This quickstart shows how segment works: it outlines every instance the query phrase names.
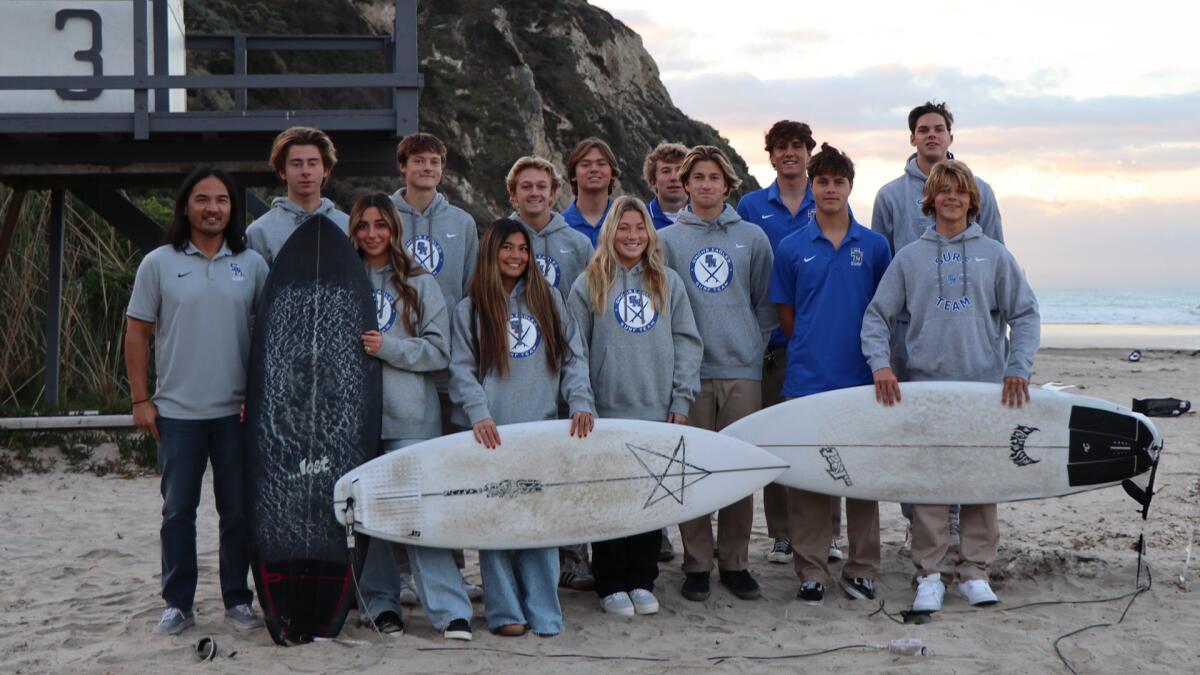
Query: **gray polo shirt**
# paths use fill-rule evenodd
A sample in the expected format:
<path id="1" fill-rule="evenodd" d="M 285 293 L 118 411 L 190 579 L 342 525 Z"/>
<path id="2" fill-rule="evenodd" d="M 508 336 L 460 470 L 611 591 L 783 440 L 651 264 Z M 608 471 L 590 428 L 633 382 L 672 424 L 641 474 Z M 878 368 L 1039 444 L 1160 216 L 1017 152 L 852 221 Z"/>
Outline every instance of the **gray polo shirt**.
<path id="1" fill-rule="evenodd" d="M 146 255 L 138 269 L 127 311 L 129 317 L 154 324 L 156 388 L 152 398 L 162 417 L 183 419 L 209 419 L 238 414 L 244 399 L 250 342 L 250 321 L 268 274 L 267 264 L 259 254 L 249 249 L 234 255 L 224 243 L 211 261 L 189 241 L 182 252 L 166 244 Z"/>

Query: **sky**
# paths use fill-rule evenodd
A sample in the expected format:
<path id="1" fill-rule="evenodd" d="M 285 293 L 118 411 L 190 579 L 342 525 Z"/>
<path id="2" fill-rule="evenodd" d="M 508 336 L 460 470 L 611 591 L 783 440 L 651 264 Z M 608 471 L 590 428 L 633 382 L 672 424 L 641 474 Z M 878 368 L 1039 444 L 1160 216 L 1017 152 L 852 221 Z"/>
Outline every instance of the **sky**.
<path id="1" fill-rule="evenodd" d="M 953 153 L 995 189 L 1007 242 L 1036 288 L 1200 288 L 1200 36 L 1200 2 L 1150 0 L 1139 2 L 1048 0 L 999 3 L 925 1 L 919 4 L 878 1 L 807 3 L 744 0 L 735 5 L 678 0 L 592 0 L 641 35 L 675 104 L 690 117 L 709 123 L 730 141 L 764 187 L 775 178 L 762 145 L 764 132 L 779 118 L 809 122 L 817 141 L 835 144 L 856 162 L 856 178 L 850 206 L 866 226 L 877 189 L 900 174 L 910 153 L 907 111 L 928 99 L 945 100 L 955 117 Z"/>

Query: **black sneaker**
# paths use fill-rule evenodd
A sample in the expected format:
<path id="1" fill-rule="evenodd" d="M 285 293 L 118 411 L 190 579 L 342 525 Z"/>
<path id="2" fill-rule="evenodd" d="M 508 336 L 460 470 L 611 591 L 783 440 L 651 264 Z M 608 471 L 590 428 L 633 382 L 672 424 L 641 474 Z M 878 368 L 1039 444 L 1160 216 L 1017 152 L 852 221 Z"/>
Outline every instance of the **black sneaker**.
<path id="1" fill-rule="evenodd" d="M 822 603 L 825 590 L 823 583 L 813 581 L 802 581 L 797 598 L 810 604 L 818 604 Z"/>
<path id="2" fill-rule="evenodd" d="M 368 627 L 373 625 L 380 633 L 387 634 L 403 634 L 404 630 L 403 622 L 399 614 L 391 610 L 387 610 L 382 612 L 373 619 L 365 619 L 360 621 L 361 624 Z"/>
<path id="3" fill-rule="evenodd" d="M 445 639 L 451 640 L 472 641 L 472 632 L 469 621 L 465 619 L 459 618 L 453 620 L 447 624 L 443 634 Z"/>
<path id="4" fill-rule="evenodd" d="M 847 595 L 855 599 L 866 600 L 875 598 L 874 582 L 870 579 L 858 577 L 854 578 L 840 577 L 840 585 Z"/>
<path id="5" fill-rule="evenodd" d="M 709 596 L 711 591 L 710 582 L 710 574 L 707 572 L 690 572 L 685 574 L 685 578 L 682 588 L 682 594 L 686 599 L 694 601 L 705 601 Z"/>
<path id="6" fill-rule="evenodd" d="M 658 562 L 669 562 L 674 559 L 675 555 L 673 546 L 667 532 L 666 528 L 663 528 L 662 533 L 660 550 L 658 556 Z"/>
<path id="7" fill-rule="evenodd" d="M 738 598 L 746 600 L 755 599 L 761 597 L 761 591 L 759 585 L 748 570 L 728 571 L 721 570 L 719 574 L 721 583 L 729 589 Z"/>
<path id="8" fill-rule="evenodd" d="M 772 549 L 767 555 L 767 560 L 772 563 L 781 564 L 786 564 L 792 562 L 793 556 L 793 548 L 789 538 L 775 538 Z"/>

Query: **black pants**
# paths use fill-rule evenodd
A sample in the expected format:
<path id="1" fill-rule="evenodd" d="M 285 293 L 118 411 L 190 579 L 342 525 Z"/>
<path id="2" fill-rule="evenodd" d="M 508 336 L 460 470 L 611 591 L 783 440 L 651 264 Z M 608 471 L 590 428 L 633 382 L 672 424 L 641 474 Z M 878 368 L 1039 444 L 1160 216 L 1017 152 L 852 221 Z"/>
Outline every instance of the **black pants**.
<path id="1" fill-rule="evenodd" d="M 658 556 L 661 545 L 661 529 L 650 532 L 613 540 L 592 543 L 592 568 L 595 579 L 595 591 L 602 598 L 614 593 L 631 591 L 639 588 L 652 591 L 658 572 Z"/>

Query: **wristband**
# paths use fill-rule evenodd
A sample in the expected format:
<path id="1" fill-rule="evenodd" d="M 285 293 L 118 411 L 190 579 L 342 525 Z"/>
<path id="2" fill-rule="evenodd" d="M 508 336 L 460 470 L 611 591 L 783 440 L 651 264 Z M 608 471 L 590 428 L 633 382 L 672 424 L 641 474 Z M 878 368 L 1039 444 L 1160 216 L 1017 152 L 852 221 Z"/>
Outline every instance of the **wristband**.
<path id="1" fill-rule="evenodd" d="M 151 400 L 150 398 L 146 398 L 141 400 L 131 402 L 131 405 L 135 406 L 139 404 L 147 402 Z"/>

